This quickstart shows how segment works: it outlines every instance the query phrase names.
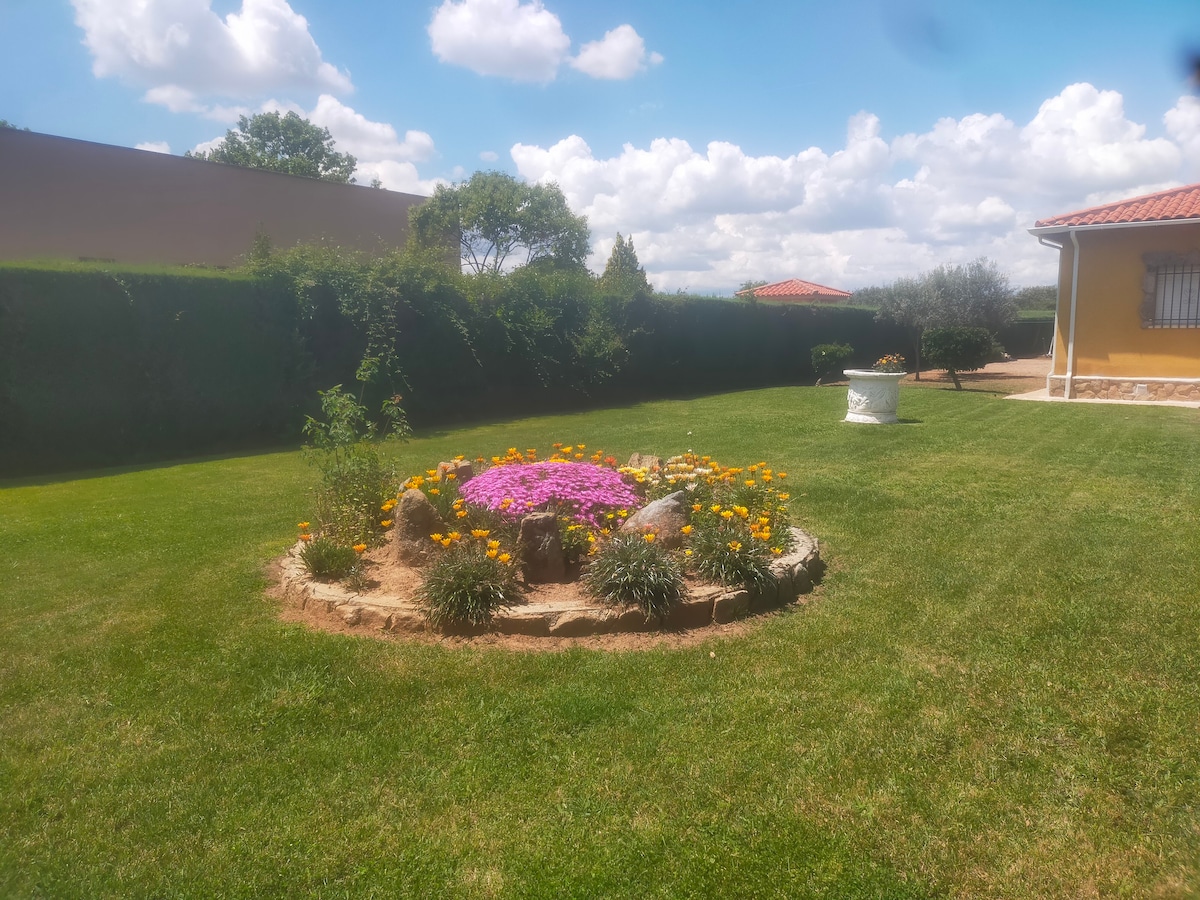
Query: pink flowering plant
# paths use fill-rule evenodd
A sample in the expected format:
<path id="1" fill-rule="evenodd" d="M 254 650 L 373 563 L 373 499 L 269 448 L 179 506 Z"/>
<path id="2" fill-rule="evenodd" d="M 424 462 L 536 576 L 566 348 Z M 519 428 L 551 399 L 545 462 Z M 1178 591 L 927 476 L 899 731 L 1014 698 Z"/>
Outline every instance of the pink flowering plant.
<path id="1" fill-rule="evenodd" d="M 498 466 L 482 473 L 460 487 L 459 494 L 468 504 L 490 510 L 506 520 L 517 521 L 531 510 L 553 510 L 579 523 L 600 527 L 603 518 L 611 511 L 641 505 L 641 497 L 619 472 L 592 463 L 544 461 L 520 466 Z"/>

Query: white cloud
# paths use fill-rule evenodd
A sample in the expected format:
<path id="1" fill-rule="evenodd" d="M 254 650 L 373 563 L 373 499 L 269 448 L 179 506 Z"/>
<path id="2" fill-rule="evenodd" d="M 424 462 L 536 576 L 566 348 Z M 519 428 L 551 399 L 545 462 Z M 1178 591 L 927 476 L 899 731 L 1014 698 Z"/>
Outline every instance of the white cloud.
<path id="1" fill-rule="evenodd" d="M 489 151 L 482 151 L 479 155 L 479 159 L 484 162 L 495 162 L 499 159 L 499 155 L 494 151 L 487 150 Z"/>
<path id="2" fill-rule="evenodd" d="M 135 149 L 164 154 L 171 154 L 170 143 L 163 141 L 152 141 L 139 143 L 135 145 Z"/>
<path id="3" fill-rule="evenodd" d="M 926 132 L 884 139 L 879 118 L 865 111 L 849 119 L 845 145 L 830 152 L 813 146 L 788 156 L 749 156 L 735 144 L 712 142 L 701 152 L 681 139 L 659 138 L 642 148 L 626 145 L 614 157 L 597 157 L 582 138 L 574 134 L 548 147 L 515 144 L 510 153 L 520 174 L 530 180 L 557 181 L 574 209 L 588 216 L 596 246 L 590 264 L 600 271 L 616 231 L 634 237 L 638 254 L 657 288 L 724 292 L 751 278 L 800 277 L 849 289 L 884 282 L 947 262 L 965 262 L 982 255 L 995 259 L 1017 284 L 1049 283 L 1055 277 L 1057 258 L 1025 232 L 1039 218 L 1180 183 L 1200 176 L 1200 101 L 1185 96 L 1163 119 L 1167 137 L 1147 137 L 1147 128 L 1126 118 L 1120 94 L 1077 83 L 1048 100 L 1024 127 L 994 113 L 939 120 Z"/>
<path id="4" fill-rule="evenodd" d="M 570 60 L 571 66 L 596 79 L 622 80 L 631 78 L 651 65 L 659 65 L 663 60 L 662 54 L 654 52 L 647 54 L 644 41 L 632 26 L 624 24 L 607 32 L 602 40 L 585 43 L 577 56 Z"/>
<path id="5" fill-rule="evenodd" d="M 569 50 L 570 42 L 557 16 L 545 9 L 540 0 L 523 3 L 513 0 L 446 0 L 435 12 L 428 28 L 434 54 L 443 62 L 462 66 L 482 75 L 506 77 L 517 81 L 548 82 L 554 79 Z"/>
<path id="6" fill-rule="evenodd" d="M 285 0 L 243 0 L 239 11 L 222 18 L 211 10 L 211 0 L 73 0 L 76 22 L 85 32 L 84 42 L 93 54 L 93 72 L 99 77 L 116 77 L 132 84 L 147 86 L 165 98 L 168 91 L 178 100 L 185 96 L 247 97 L 278 89 L 304 89 L 345 93 L 353 90 L 349 76 L 323 60 L 304 17 L 296 13 Z"/>

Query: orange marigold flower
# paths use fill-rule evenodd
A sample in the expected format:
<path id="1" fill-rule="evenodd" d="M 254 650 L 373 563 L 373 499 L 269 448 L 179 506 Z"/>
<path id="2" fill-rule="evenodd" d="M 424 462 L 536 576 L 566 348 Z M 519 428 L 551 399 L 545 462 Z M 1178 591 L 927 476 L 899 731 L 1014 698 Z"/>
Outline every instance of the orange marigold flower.
<path id="1" fill-rule="evenodd" d="M 312 540 L 312 535 L 307 533 L 303 533 L 299 535 L 299 540 L 307 542 Z"/>
<path id="2" fill-rule="evenodd" d="M 367 549 L 367 545 L 364 543 L 361 543 L 353 545 L 353 550 L 357 553 L 361 554 Z"/>
<path id="3" fill-rule="evenodd" d="M 692 504 L 692 509 L 694 512 L 698 512 L 702 509 L 702 504 L 698 503 Z"/>

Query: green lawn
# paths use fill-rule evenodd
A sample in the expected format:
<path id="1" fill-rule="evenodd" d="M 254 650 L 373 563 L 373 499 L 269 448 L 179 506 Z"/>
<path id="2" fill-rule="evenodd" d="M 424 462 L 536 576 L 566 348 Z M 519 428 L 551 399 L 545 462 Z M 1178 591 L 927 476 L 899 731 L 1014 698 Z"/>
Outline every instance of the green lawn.
<path id="1" fill-rule="evenodd" d="M 1200 892 L 1200 421 L 1195 410 L 1010 402 L 985 392 L 903 388 L 900 427 L 843 425 L 845 387 L 776 389 L 468 429 L 394 447 L 404 471 L 419 471 L 443 457 L 579 441 L 614 452 L 699 450 L 730 464 L 764 459 L 789 473 L 794 519 L 821 538 L 830 572 L 809 604 L 766 619 L 743 637 L 651 652 L 518 653 L 334 636 L 280 623 L 265 591 L 264 565 L 292 542 L 313 474 L 293 452 L 0 486 L 0 897 L 566 897 L 1186 897 Z"/>

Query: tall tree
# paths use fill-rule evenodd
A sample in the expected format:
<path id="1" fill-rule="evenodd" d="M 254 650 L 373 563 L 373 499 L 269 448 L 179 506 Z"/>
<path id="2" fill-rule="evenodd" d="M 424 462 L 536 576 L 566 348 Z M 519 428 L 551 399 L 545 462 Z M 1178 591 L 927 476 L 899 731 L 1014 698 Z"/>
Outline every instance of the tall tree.
<path id="1" fill-rule="evenodd" d="M 521 264 L 542 263 L 581 269 L 589 252 L 590 235 L 586 218 L 572 213 L 561 190 L 556 184 L 526 183 L 502 172 L 477 172 L 467 181 L 452 185 L 439 185 L 431 199 L 409 213 L 413 237 L 419 246 L 432 248 L 447 245 L 458 239 L 462 263 L 473 273 L 499 273 L 516 260 Z"/>
<path id="2" fill-rule="evenodd" d="M 625 298 L 631 298 L 635 296 L 647 296 L 653 292 L 645 272 L 637 256 L 632 237 L 626 239 L 618 232 L 604 271 L 599 280 L 599 286 L 604 293 Z"/>
<path id="3" fill-rule="evenodd" d="M 920 355 L 922 336 L 927 329 L 953 327 L 983 327 L 993 334 L 1016 317 L 1016 307 L 1007 276 L 1000 272 L 996 262 L 980 258 L 964 266 L 942 266 L 915 277 L 899 279 L 879 296 L 878 319 L 893 321 L 907 328 L 913 340 L 917 380 L 920 375 Z"/>
<path id="4" fill-rule="evenodd" d="M 185 152 L 188 157 L 340 183 L 352 183 L 357 160 L 352 154 L 336 152 L 333 139 L 327 128 L 319 127 L 292 111 L 281 116 L 277 111 L 240 117 L 236 128 L 228 130 L 224 139 L 210 151 Z"/>

